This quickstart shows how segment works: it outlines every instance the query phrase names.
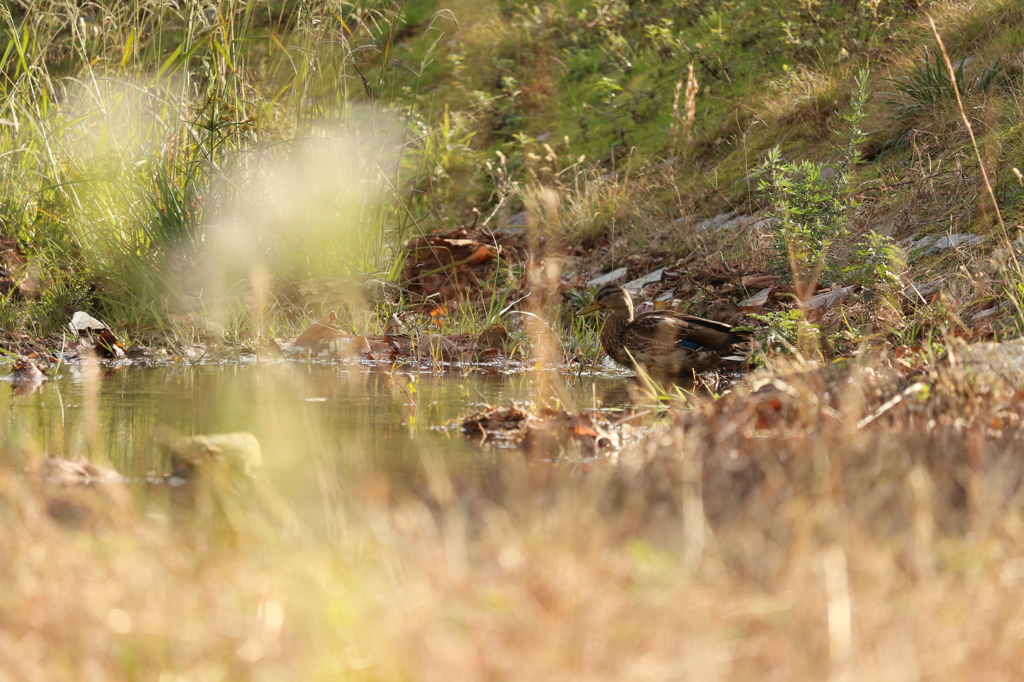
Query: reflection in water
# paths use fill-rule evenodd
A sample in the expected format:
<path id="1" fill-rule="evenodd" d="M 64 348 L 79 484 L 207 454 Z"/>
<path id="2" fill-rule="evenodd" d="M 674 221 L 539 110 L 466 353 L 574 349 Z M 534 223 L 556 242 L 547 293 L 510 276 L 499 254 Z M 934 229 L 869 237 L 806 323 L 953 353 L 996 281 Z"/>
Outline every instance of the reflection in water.
<path id="1" fill-rule="evenodd" d="M 353 367 L 281 363 L 123 368 L 102 373 L 98 382 L 98 437 L 102 451 L 100 459 L 130 479 L 141 480 L 149 474 L 170 472 L 170 452 L 159 435 L 171 431 L 183 435 L 249 431 L 257 437 L 264 453 L 266 475 L 301 497 L 304 486 L 315 485 L 325 469 L 339 476 L 385 470 L 393 476 L 420 466 L 423 451 L 442 452 L 449 467 L 479 467 L 488 456 L 465 441 L 456 429 L 444 429 L 479 405 L 531 400 L 533 390 L 529 373 L 509 374 L 475 368 L 465 373 L 432 374 L 371 372 Z M 6 424 L 0 442 L 9 467 L 17 470 L 46 456 L 73 459 L 90 453 L 87 414 L 89 378 L 73 367 L 65 367 L 40 391 L 20 397 L 5 393 L 0 402 Z M 623 378 L 567 377 L 565 395 L 570 407 L 589 409 L 621 405 L 630 401 L 630 390 Z"/>

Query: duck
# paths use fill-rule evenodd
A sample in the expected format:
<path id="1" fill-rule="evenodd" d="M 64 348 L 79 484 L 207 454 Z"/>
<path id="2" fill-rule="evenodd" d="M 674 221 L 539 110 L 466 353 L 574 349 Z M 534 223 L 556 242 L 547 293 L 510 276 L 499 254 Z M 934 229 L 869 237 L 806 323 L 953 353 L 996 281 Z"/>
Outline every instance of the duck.
<path id="1" fill-rule="evenodd" d="M 47 375 L 32 361 L 32 357 L 26 356 L 20 356 L 14 365 L 13 370 L 8 379 L 13 384 L 42 383 L 48 379 Z"/>
<path id="2" fill-rule="evenodd" d="M 673 379 L 690 377 L 697 373 L 738 366 L 747 360 L 740 345 L 750 341 L 750 333 L 737 330 L 730 325 L 668 310 L 657 310 L 634 316 L 634 307 L 631 294 L 619 284 L 606 284 L 599 289 L 592 303 L 579 311 L 576 315 L 584 315 L 604 309 L 609 311 L 600 337 L 603 350 L 618 364 L 635 370 L 642 369 L 653 377 Z"/>
<path id="3" fill-rule="evenodd" d="M 13 394 L 21 396 L 27 396 L 41 390 L 48 377 L 31 359 L 36 357 L 34 353 L 32 356 L 20 356 L 14 365 L 12 373 L 0 378 L 11 383 Z"/>

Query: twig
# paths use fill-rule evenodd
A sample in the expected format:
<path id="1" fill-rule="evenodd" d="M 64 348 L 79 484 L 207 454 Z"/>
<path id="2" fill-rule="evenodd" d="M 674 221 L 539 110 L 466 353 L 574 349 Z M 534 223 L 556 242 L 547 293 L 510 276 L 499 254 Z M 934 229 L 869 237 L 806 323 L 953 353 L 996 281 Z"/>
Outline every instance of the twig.
<path id="1" fill-rule="evenodd" d="M 865 188 L 853 193 L 854 196 L 874 191 L 883 190 L 887 190 L 902 186 L 913 184 L 925 179 L 930 180 L 951 173 L 955 172 L 959 169 L 949 169 L 944 171 L 938 172 L 930 175 L 926 175 L 921 178 L 903 181 L 888 185 L 884 184 L 876 186 Z"/>
<path id="2" fill-rule="evenodd" d="M 957 102 L 960 114 L 970 138 L 977 159 L 984 183 L 991 200 L 1007 247 L 1016 270 L 1020 274 L 1022 270 L 1014 252 L 1001 212 L 975 137 L 972 126 L 965 112 L 954 68 L 932 17 L 929 15 L 928 20 L 946 65 Z"/>
<path id="3" fill-rule="evenodd" d="M 873 413 L 867 417 L 863 418 L 857 425 L 857 429 L 861 429 L 869 424 L 904 400 L 905 398 L 913 393 L 918 392 L 926 386 L 922 383 L 916 382 L 907 387 L 905 390 L 888 400 Z"/>

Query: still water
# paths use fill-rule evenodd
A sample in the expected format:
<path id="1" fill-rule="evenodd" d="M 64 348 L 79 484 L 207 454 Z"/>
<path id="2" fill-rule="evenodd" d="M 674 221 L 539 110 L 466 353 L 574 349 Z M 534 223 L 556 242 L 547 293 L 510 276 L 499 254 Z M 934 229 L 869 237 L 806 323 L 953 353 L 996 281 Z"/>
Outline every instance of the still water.
<path id="1" fill-rule="evenodd" d="M 512 373 L 477 367 L 444 373 L 375 371 L 360 367 L 283 362 L 105 368 L 90 395 L 88 379 L 74 367 L 64 367 L 36 393 L 15 396 L 7 386 L 0 383 L 1 451 L 5 453 L 7 466 L 19 469 L 45 456 L 72 458 L 80 456 L 110 466 L 131 480 L 167 471 L 169 455 L 164 445 L 168 432 L 184 435 L 241 431 L 252 432 L 260 442 L 268 476 L 287 474 L 314 461 L 330 461 L 337 470 L 385 470 L 393 475 L 416 463 L 424 451 L 442 454 L 450 466 L 473 466 L 488 455 L 466 440 L 457 428 L 458 420 L 480 406 L 536 399 L 537 375 L 529 370 Z M 554 385 L 566 407 L 581 409 L 616 407 L 629 399 L 625 376 L 555 376 Z M 87 396 L 99 394 L 94 405 Z"/>

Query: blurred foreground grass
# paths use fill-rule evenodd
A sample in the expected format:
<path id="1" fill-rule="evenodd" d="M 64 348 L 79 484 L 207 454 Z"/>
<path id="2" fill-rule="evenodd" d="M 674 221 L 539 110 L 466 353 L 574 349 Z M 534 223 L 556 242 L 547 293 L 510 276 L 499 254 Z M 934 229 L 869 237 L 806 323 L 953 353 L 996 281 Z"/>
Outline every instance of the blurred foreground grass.
<path id="1" fill-rule="evenodd" d="M 829 368 L 781 364 L 752 377 L 727 396 L 669 417 L 649 438 L 622 453 L 617 463 L 571 458 L 553 462 L 504 451 L 488 467 L 456 466 L 440 440 L 421 440 L 408 467 L 353 466 L 378 434 L 355 428 L 330 442 L 324 424 L 276 404 L 263 421 L 278 434 L 263 443 L 267 472 L 253 496 L 229 500 L 228 527 L 207 516 L 178 516 L 155 494 L 134 497 L 112 484 L 89 489 L 56 489 L 9 472 L 0 479 L 0 668 L 3 679 L 577 679 L 1013 679 L 1021 674 L 1024 478 L 1020 474 L 1021 399 L 1002 373 L 959 369 L 970 355 L 959 349 L 959 361 L 904 362 L 878 355 Z M 87 508 L 72 526 L 54 519 L 55 499 Z M 260 382 L 261 402 L 292 383 L 269 371 Z M 300 447 L 289 430 L 304 424 Z"/>

